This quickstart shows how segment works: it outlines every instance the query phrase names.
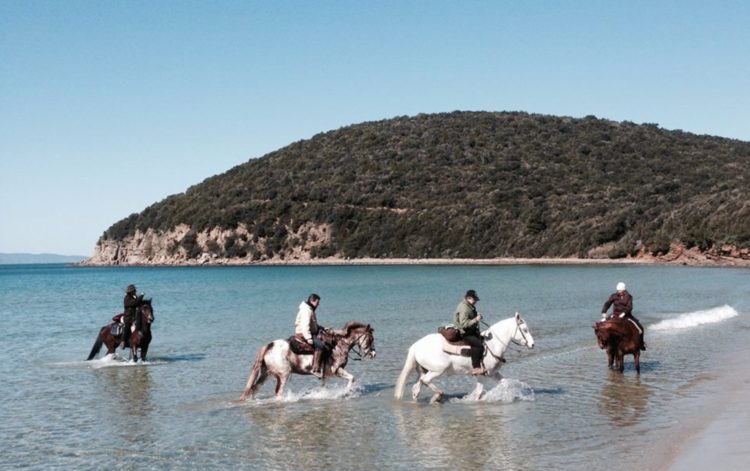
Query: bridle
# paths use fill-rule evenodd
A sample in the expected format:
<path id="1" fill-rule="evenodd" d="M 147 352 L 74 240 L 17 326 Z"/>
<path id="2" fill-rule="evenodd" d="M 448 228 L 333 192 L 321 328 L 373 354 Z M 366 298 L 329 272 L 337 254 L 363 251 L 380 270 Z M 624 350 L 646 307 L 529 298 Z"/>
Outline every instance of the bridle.
<path id="1" fill-rule="evenodd" d="M 154 318 L 153 315 L 153 309 L 150 305 L 143 305 L 138 307 L 138 312 L 139 314 L 146 323 L 150 324 L 152 323 Z M 146 314 L 146 306 L 148 307 L 148 314 Z"/>
<path id="2" fill-rule="evenodd" d="M 499 337 L 498 340 L 503 346 L 505 351 L 509 347 L 510 343 L 513 343 L 520 346 L 528 346 L 528 339 L 525 334 L 522 328 L 520 328 L 521 324 L 526 324 L 520 317 L 516 321 L 516 328 L 511 337 L 508 343 L 503 342 Z M 502 357 L 494 353 L 491 348 L 489 342 L 485 342 L 486 350 L 495 358 L 498 360 L 502 360 Z M 524 341 L 524 343 L 519 342 L 515 338 L 517 332 L 519 332 L 519 330 Z M 490 328 L 490 335 L 494 336 L 495 334 L 491 332 Z"/>
<path id="3" fill-rule="evenodd" d="M 372 351 L 372 349 L 368 347 L 368 352 L 363 352 L 363 349 L 360 343 L 360 340 L 367 335 L 371 333 L 369 329 L 360 335 L 353 341 L 352 346 L 347 353 L 347 356 L 354 352 L 358 357 L 352 360 L 359 361 Z"/>

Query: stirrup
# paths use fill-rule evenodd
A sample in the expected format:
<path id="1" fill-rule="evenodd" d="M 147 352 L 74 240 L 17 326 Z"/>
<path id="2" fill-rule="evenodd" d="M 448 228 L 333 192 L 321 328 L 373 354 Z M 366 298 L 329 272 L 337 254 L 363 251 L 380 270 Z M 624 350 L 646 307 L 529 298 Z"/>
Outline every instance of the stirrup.
<path id="1" fill-rule="evenodd" d="M 475 376 L 485 375 L 487 371 L 486 370 L 485 368 L 481 367 L 476 367 L 478 368 L 474 368 L 471 370 L 471 374 Z"/>

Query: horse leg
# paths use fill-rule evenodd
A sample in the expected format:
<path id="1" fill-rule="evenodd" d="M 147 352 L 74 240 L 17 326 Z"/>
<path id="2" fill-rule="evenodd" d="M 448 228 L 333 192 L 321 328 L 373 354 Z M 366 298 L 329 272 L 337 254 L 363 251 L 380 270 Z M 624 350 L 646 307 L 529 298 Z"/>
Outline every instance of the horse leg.
<path id="1" fill-rule="evenodd" d="M 421 391 L 422 378 L 427 371 L 421 367 L 417 367 L 418 379 L 416 383 L 412 387 L 412 399 L 416 401 Z"/>
<path id="2" fill-rule="evenodd" d="M 352 375 L 342 368 L 339 368 L 336 373 L 336 377 L 337 376 L 348 381 L 346 388 L 350 390 L 352 386 L 354 381 L 354 376 Z"/>
<path id="3" fill-rule="evenodd" d="M 278 374 L 280 375 L 276 375 L 277 382 L 275 390 L 275 398 L 279 398 L 283 395 L 283 391 L 286 383 L 288 379 L 288 375 L 284 375 Z"/>
<path id="4" fill-rule="evenodd" d="M 617 355 L 617 368 L 620 373 L 624 373 L 624 354 L 622 351 L 618 350 Z"/>
<path id="5" fill-rule="evenodd" d="M 483 383 L 481 382 L 477 379 L 477 382 L 474 391 L 468 396 L 474 400 L 479 400 L 483 391 L 484 387 Z"/>
<path id="6" fill-rule="evenodd" d="M 252 373 L 240 398 L 241 401 L 244 401 L 247 396 L 250 395 L 250 397 L 254 399 L 258 390 L 265 382 L 268 378 L 268 374 L 266 366 L 262 366 L 257 373 L 255 372 Z"/>
<path id="7" fill-rule="evenodd" d="M 431 399 L 429 403 L 435 403 L 441 401 L 443 397 L 443 393 L 438 387 L 431 383 L 432 380 L 439 376 L 443 372 L 435 372 L 429 371 L 425 375 L 421 376 L 419 381 L 431 389 L 435 393 Z"/>
<path id="8" fill-rule="evenodd" d="M 640 374 L 640 359 L 639 361 L 640 353 L 640 349 L 637 349 L 635 353 L 633 354 L 634 358 L 634 364 L 637 374 Z"/>

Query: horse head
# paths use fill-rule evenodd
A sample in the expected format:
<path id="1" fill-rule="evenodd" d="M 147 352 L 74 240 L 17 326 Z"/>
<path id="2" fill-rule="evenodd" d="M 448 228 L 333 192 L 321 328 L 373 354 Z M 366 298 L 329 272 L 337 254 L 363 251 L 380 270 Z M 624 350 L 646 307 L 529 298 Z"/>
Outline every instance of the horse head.
<path id="1" fill-rule="evenodd" d="M 152 304 L 152 300 L 150 299 L 144 299 L 140 307 L 139 308 L 142 319 L 145 323 L 150 324 L 153 322 L 155 317 Z"/>
<path id="2" fill-rule="evenodd" d="M 517 311 L 514 317 L 517 327 L 514 332 L 513 336 L 511 340 L 515 343 L 521 345 L 525 345 L 528 349 L 533 349 L 534 345 L 534 340 L 531 334 L 525 321 Z"/>
<path id="3" fill-rule="evenodd" d="M 365 324 L 355 321 L 351 321 L 346 324 L 345 329 L 347 333 L 346 337 L 355 339 L 352 345 L 355 345 L 359 348 L 361 356 L 367 358 L 375 358 L 376 354 L 376 350 L 374 344 L 374 330 L 369 324 Z"/>
<path id="4" fill-rule="evenodd" d="M 600 349 L 606 348 L 609 343 L 611 339 L 611 334 L 605 323 L 606 322 L 597 322 L 592 326 L 594 330 L 597 338 L 597 342 Z"/>

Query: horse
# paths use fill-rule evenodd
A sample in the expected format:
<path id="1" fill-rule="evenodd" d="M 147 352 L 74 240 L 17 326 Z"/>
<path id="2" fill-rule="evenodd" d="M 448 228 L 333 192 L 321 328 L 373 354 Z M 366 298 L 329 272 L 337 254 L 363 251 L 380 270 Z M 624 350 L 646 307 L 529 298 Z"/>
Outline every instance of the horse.
<path id="1" fill-rule="evenodd" d="M 624 355 L 628 354 L 632 354 L 634 358 L 634 365 L 637 373 L 640 374 L 640 354 L 642 347 L 640 332 L 635 323 L 626 319 L 612 318 L 604 321 L 597 322 L 592 326 L 595 332 L 599 348 L 607 350 L 608 367 L 622 373 L 624 370 Z"/>
<path id="2" fill-rule="evenodd" d="M 151 328 L 151 324 L 155 318 L 153 309 L 151 299 L 144 299 L 142 304 L 137 309 L 136 316 L 140 316 L 140 326 L 141 330 L 136 330 L 132 332 L 129 338 L 129 347 L 131 354 L 131 360 L 138 362 L 138 349 L 140 349 L 142 362 L 146 360 L 149 345 L 152 339 Z M 102 327 L 87 359 L 92 361 L 99 352 L 103 344 L 107 346 L 107 355 L 113 355 L 121 340 L 121 336 L 112 336 L 112 327 L 120 321 L 118 320 L 106 325 Z"/>
<path id="3" fill-rule="evenodd" d="M 278 339 L 267 344 L 259 349 L 240 401 L 244 401 L 248 395 L 254 398 L 261 385 L 271 376 L 276 377 L 275 397 L 279 398 L 283 393 L 286 382 L 291 374 L 312 375 L 312 354 L 298 354 L 293 352 L 288 340 Z M 334 344 L 328 360 L 322 368 L 324 385 L 326 378 L 335 376 L 347 380 L 347 388 L 351 387 L 354 381 L 354 377 L 344 369 L 347 364 L 350 351 L 354 350 L 362 358 L 374 358 L 376 354 L 374 343 L 373 329 L 370 325 L 355 321 L 350 321 L 340 330 L 331 330 L 329 334 Z"/>
<path id="4" fill-rule="evenodd" d="M 440 333 L 432 333 L 420 339 L 409 348 L 407 358 L 395 388 L 394 397 L 398 400 L 402 399 L 405 383 L 411 373 L 415 368 L 420 376 L 412 388 L 412 399 L 417 400 L 422 384 L 426 385 L 435 393 L 430 402 L 440 402 L 443 397 L 443 392 L 431 382 L 441 374 L 458 375 L 469 375 L 472 369 L 471 358 L 454 354 L 449 354 L 444 351 L 444 339 Z M 477 383 L 472 395 L 476 399 L 480 398 L 487 380 L 501 381 L 502 375 L 498 372 L 505 360 L 503 356 L 511 342 L 531 349 L 534 345 L 534 340 L 526 323 L 516 312 L 513 317 L 495 323 L 481 333 L 485 343 L 483 363 L 487 373 L 476 377 Z"/>

